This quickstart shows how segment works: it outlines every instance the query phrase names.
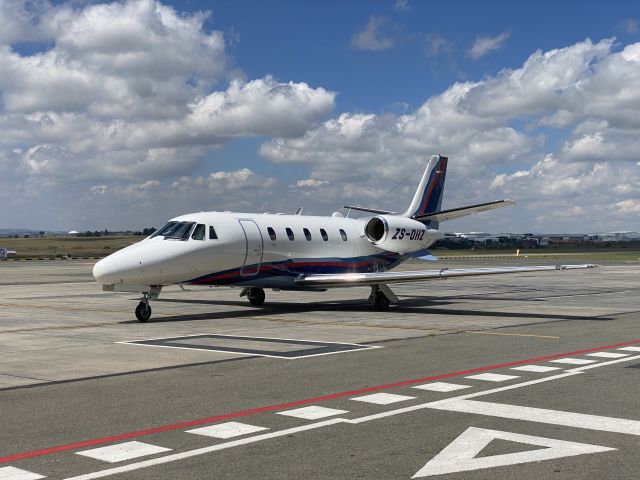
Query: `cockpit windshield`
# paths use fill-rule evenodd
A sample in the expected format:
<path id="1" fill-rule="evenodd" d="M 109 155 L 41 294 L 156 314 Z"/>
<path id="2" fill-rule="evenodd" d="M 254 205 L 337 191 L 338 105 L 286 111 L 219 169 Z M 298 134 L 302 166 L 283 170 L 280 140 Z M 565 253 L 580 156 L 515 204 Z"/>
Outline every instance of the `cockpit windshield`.
<path id="1" fill-rule="evenodd" d="M 149 238 L 153 238 L 157 236 L 164 236 L 165 233 L 174 226 L 177 222 L 173 221 L 170 221 L 161 228 L 155 231 Z"/>
<path id="2" fill-rule="evenodd" d="M 158 236 L 164 236 L 165 240 L 168 239 L 179 240 L 184 241 L 188 240 L 190 232 L 195 224 L 195 222 L 181 222 L 171 221 L 164 226 L 160 229 L 155 232 L 150 238 Z"/>

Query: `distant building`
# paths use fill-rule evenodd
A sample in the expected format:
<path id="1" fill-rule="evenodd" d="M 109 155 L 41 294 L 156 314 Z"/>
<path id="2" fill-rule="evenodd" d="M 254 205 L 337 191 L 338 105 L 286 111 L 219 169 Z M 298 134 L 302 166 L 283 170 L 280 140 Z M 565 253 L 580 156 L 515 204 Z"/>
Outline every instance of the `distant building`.
<path id="1" fill-rule="evenodd" d="M 68 235 L 72 236 L 76 236 L 79 235 L 79 232 L 74 230 L 68 232 Z"/>

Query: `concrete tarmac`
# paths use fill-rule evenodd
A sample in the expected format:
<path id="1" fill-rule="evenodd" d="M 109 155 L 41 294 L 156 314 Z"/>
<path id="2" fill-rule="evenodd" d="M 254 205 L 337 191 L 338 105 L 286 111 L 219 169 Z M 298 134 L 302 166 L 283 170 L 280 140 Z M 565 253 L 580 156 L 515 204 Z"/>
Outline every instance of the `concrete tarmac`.
<path id="1" fill-rule="evenodd" d="M 386 312 L 375 312 L 367 305 L 368 288 L 339 289 L 323 293 L 268 292 L 264 308 L 252 307 L 231 288 L 191 289 L 167 288 L 153 305 L 153 319 L 145 325 L 134 320 L 135 296 L 102 293 L 91 277 L 91 261 L 0 262 L 0 479 L 71 478 L 427 478 L 434 476 L 445 478 L 636 478 L 640 462 L 640 418 L 638 398 L 640 391 L 640 264 L 612 264 L 591 270 L 452 279 L 393 286 L 402 303 Z M 459 261 L 417 268 L 470 267 Z"/>

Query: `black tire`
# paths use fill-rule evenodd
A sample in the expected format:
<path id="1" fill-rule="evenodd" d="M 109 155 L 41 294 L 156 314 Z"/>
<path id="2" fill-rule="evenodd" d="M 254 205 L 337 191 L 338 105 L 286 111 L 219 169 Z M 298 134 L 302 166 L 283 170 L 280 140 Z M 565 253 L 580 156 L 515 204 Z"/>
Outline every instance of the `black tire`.
<path id="1" fill-rule="evenodd" d="M 260 306 L 264 304 L 265 298 L 265 293 L 263 289 L 259 288 L 251 288 L 248 293 L 247 297 L 249 301 L 252 306 Z"/>
<path id="2" fill-rule="evenodd" d="M 382 292 L 378 291 L 375 294 L 374 302 L 374 306 L 376 310 L 383 311 L 388 310 L 390 304 L 389 300 Z"/>
<path id="3" fill-rule="evenodd" d="M 138 306 L 136 307 L 135 312 L 136 318 L 141 322 L 146 322 L 150 319 L 152 311 L 150 305 L 144 302 L 140 302 Z"/>

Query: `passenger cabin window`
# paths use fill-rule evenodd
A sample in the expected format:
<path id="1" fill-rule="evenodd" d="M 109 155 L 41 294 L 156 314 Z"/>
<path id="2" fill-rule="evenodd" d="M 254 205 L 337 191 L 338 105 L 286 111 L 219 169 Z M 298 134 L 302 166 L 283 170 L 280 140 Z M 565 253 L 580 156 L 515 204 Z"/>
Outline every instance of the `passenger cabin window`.
<path id="1" fill-rule="evenodd" d="M 339 230 L 342 239 L 343 241 L 347 241 L 347 236 L 346 232 L 342 229 Z"/>
<path id="2" fill-rule="evenodd" d="M 191 236 L 192 239 L 197 240 L 204 240 L 205 238 L 206 228 L 204 224 L 197 224 Z"/>
<path id="3" fill-rule="evenodd" d="M 307 228 L 303 228 L 303 232 L 307 240 L 310 241 L 312 240 L 311 234 L 309 230 Z"/>
<path id="4" fill-rule="evenodd" d="M 286 228 L 286 232 L 289 239 L 289 240 L 293 241 L 295 239 L 293 231 L 289 228 Z"/>
<path id="5" fill-rule="evenodd" d="M 217 240 L 218 238 L 217 234 L 213 226 L 209 226 L 209 239 L 212 240 Z"/>
<path id="6" fill-rule="evenodd" d="M 320 229 L 320 233 L 324 241 L 328 241 L 328 237 L 327 233 L 325 229 Z"/>
<path id="7" fill-rule="evenodd" d="M 268 233 L 270 238 L 272 241 L 276 241 L 277 237 L 275 232 L 273 228 L 272 227 L 268 227 L 267 230 Z"/>

